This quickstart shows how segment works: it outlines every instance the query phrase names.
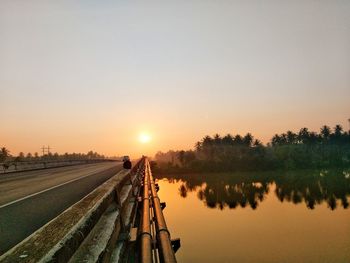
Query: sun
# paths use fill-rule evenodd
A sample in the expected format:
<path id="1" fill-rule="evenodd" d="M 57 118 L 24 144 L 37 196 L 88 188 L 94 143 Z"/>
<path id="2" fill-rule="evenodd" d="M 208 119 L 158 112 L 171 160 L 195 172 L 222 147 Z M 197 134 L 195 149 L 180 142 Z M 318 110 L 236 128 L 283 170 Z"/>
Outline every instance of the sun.
<path id="1" fill-rule="evenodd" d="M 144 132 L 140 134 L 139 137 L 139 141 L 142 143 L 146 143 L 150 142 L 151 138 L 151 136 L 147 133 Z"/>

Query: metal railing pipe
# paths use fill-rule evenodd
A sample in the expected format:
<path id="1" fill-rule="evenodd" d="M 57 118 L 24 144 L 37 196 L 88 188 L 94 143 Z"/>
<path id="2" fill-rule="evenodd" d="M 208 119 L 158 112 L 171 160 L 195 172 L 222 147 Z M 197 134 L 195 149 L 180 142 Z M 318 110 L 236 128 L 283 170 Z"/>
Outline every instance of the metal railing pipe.
<path id="1" fill-rule="evenodd" d="M 150 211 L 149 188 L 149 177 L 148 173 L 144 173 L 143 187 L 142 204 L 143 202 L 141 221 L 141 233 L 139 234 L 140 244 L 140 262 L 145 263 L 151 263 L 152 261 L 152 239 L 150 223 Z M 144 166 L 144 169 L 146 169 L 146 166 Z"/>
<path id="2" fill-rule="evenodd" d="M 174 253 L 171 242 L 170 234 L 167 228 L 164 216 L 162 210 L 159 198 L 157 194 L 155 183 L 153 179 L 152 174 L 149 162 L 146 158 L 146 165 L 145 169 L 150 181 L 151 193 L 153 208 L 155 216 L 157 234 L 158 248 L 161 262 L 166 263 L 176 263 L 175 253 Z"/>

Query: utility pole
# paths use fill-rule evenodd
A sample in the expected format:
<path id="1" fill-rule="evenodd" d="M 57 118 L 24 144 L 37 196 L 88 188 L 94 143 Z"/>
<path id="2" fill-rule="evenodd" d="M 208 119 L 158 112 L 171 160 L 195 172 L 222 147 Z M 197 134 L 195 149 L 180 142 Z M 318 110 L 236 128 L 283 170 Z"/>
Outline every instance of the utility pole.
<path id="1" fill-rule="evenodd" d="M 42 149 L 42 155 L 44 156 L 47 151 L 48 156 L 50 153 L 50 148 L 52 151 L 52 147 L 51 149 L 49 145 L 46 147 L 44 146 L 40 149 Z"/>

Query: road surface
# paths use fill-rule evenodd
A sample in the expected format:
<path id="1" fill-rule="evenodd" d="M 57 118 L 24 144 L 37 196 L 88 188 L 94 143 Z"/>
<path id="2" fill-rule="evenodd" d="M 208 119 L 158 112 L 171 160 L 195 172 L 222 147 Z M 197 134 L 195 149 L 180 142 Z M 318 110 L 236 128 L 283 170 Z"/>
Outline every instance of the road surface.
<path id="1" fill-rule="evenodd" d="M 0 254 L 2 254 L 34 232 L 36 230 L 51 220 L 75 203 L 118 172 L 122 167 L 121 163 L 111 162 L 82 165 L 16 173 L 4 175 L 0 175 Z"/>

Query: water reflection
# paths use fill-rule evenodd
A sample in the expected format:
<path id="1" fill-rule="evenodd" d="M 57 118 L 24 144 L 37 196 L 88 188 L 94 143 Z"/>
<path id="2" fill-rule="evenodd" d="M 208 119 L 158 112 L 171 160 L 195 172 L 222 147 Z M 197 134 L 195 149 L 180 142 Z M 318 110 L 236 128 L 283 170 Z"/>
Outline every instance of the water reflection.
<path id="1" fill-rule="evenodd" d="M 307 208 L 313 209 L 319 204 L 326 202 L 329 208 L 333 210 L 340 206 L 345 209 L 349 207 L 350 183 L 350 171 L 329 170 L 325 171 L 311 171 L 275 172 L 247 173 L 219 174 L 199 174 L 157 175 L 158 180 L 166 178 L 170 183 L 180 181 L 181 183 L 178 192 L 181 197 L 186 198 L 188 192 L 196 192 L 199 199 L 202 200 L 207 207 L 212 208 L 224 209 L 226 207 L 233 209 L 237 207 L 245 207 L 249 205 L 252 209 L 256 209 L 264 200 L 271 189 L 275 189 L 274 192 L 280 202 L 291 202 L 295 204 L 305 203 Z"/>

